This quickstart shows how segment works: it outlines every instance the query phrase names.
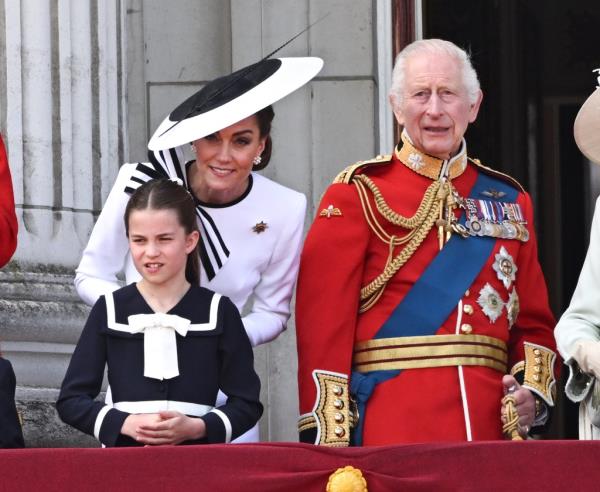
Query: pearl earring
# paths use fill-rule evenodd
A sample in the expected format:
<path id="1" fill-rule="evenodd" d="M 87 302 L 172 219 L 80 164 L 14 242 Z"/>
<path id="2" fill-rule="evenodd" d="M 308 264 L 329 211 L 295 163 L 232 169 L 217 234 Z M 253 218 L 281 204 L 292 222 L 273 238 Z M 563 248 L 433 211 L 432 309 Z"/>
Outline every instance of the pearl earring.
<path id="1" fill-rule="evenodd" d="M 261 164 L 262 160 L 262 157 L 259 155 L 255 157 L 252 162 L 253 164 L 253 166 L 257 166 Z"/>

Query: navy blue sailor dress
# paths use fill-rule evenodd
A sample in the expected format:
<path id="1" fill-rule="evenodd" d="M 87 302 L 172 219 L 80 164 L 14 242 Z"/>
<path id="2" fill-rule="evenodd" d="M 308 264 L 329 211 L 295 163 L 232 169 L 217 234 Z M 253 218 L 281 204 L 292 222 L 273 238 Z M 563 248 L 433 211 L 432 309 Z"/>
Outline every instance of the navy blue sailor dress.
<path id="1" fill-rule="evenodd" d="M 253 367 L 253 352 L 236 307 L 228 298 L 193 284 L 185 295 L 166 315 L 185 321 L 187 332 L 165 335 L 174 338 L 172 352 L 176 352 L 175 367 L 178 375 L 169 374 L 165 377 L 147 374 L 152 351 L 149 347 L 148 332 L 138 332 L 132 327 L 134 319 L 144 315 L 166 316 L 154 313 L 141 295 L 134 283 L 99 299 L 92 309 L 68 367 L 57 403 L 58 413 L 64 422 L 96 438 L 105 446 L 135 446 L 140 444 L 133 439 L 119 433 L 128 415 L 173 410 L 205 420 L 207 436 L 201 440 L 187 441 L 183 444 L 225 443 L 244 433 L 256 423 L 262 414 L 263 408 L 259 400 L 260 381 Z M 105 365 L 113 399 L 112 406 L 96 400 L 101 388 Z M 219 388 L 228 396 L 226 403 L 215 409 L 216 398 Z"/>

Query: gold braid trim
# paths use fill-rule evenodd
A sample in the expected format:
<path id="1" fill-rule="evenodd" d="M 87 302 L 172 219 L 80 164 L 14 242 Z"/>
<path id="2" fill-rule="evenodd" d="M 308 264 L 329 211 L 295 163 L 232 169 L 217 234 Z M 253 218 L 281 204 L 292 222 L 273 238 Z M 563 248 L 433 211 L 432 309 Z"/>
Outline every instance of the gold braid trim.
<path id="1" fill-rule="evenodd" d="M 371 308 L 379 299 L 383 293 L 387 283 L 410 258 L 421 244 L 438 219 L 439 211 L 450 195 L 452 190 L 450 183 L 436 180 L 428 187 L 416 212 L 412 217 L 405 217 L 392 210 L 385 201 L 380 191 L 372 180 L 365 175 L 355 175 L 352 181 L 357 189 L 365 217 L 369 226 L 379 239 L 389 245 L 389 253 L 384 270 L 372 281 L 361 289 L 359 312 L 364 312 Z M 372 192 L 378 213 L 389 223 L 410 230 L 407 234 L 401 237 L 391 236 L 387 233 L 379 221 L 373 210 L 368 196 L 367 189 Z M 407 243 L 405 247 L 394 257 L 394 247 Z M 440 203 L 440 207 L 435 205 Z"/>
<path id="2" fill-rule="evenodd" d="M 505 405 L 505 422 L 503 423 L 502 430 L 505 437 L 511 440 L 523 440 L 519 432 L 519 416 L 516 409 L 516 400 L 514 396 L 510 394 L 507 395 L 502 398 L 502 404 Z"/>
<path id="3" fill-rule="evenodd" d="M 424 221 L 433 204 L 438 196 L 438 191 L 442 184 L 440 181 L 433 181 L 426 191 L 420 204 L 416 212 L 413 216 L 408 218 L 401 215 L 391 209 L 383 197 L 380 191 L 373 181 L 367 176 L 363 174 L 354 177 L 354 184 L 364 183 L 372 193 L 377 209 L 384 218 L 389 222 L 395 225 L 408 229 L 413 229 L 420 226 Z"/>

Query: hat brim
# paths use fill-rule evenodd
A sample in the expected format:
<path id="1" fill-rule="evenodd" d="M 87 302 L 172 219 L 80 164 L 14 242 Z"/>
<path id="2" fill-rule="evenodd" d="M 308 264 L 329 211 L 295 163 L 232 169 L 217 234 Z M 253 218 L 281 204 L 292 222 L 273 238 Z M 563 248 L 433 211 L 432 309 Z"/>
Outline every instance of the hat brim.
<path id="1" fill-rule="evenodd" d="M 157 151 L 177 147 L 194 141 L 214 133 L 258 112 L 262 109 L 274 103 L 299 88 L 313 78 L 321 69 L 323 65 L 323 60 L 316 57 L 296 57 L 292 58 L 279 58 L 281 64 L 275 72 L 263 81 L 238 97 L 220 106 L 198 115 L 186 118 L 177 123 L 167 116 L 154 133 L 148 144 L 148 150 Z"/>
<path id="2" fill-rule="evenodd" d="M 581 152 L 590 160 L 600 165 L 600 89 L 597 88 L 588 98 L 581 107 L 576 117 L 574 124 L 574 137 L 577 145 Z"/>

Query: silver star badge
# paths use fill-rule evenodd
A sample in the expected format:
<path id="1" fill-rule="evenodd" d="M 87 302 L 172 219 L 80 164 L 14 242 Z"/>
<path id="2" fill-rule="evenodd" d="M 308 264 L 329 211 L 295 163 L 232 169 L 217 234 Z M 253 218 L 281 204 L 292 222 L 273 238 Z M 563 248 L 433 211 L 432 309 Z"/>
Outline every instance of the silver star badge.
<path id="1" fill-rule="evenodd" d="M 504 303 L 499 294 L 489 283 L 486 283 L 484 287 L 480 291 L 477 301 L 485 315 L 494 323 L 501 314 L 504 307 Z"/>
<path id="2" fill-rule="evenodd" d="M 518 294 L 514 288 L 510 293 L 508 301 L 506 304 L 507 313 L 509 324 L 509 330 L 514 325 L 518 316 L 520 309 L 520 304 Z"/>
<path id="3" fill-rule="evenodd" d="M 495 261 L 492 268 L 496 271 L 498 279 L 503 283 L 507 290 L 515 280 L 516 276 L 517 267 L 512 257 L 505 248 L 503 245 L 495 256 Z"/>
<path id="4" fill-rule="evenodd" d="M 416 153 L 411 153 L 408 158 L 408 163 L 413 170 L 417 171 L 421 169 L 424 165 L 423 159 L 421 155 Z"/>

